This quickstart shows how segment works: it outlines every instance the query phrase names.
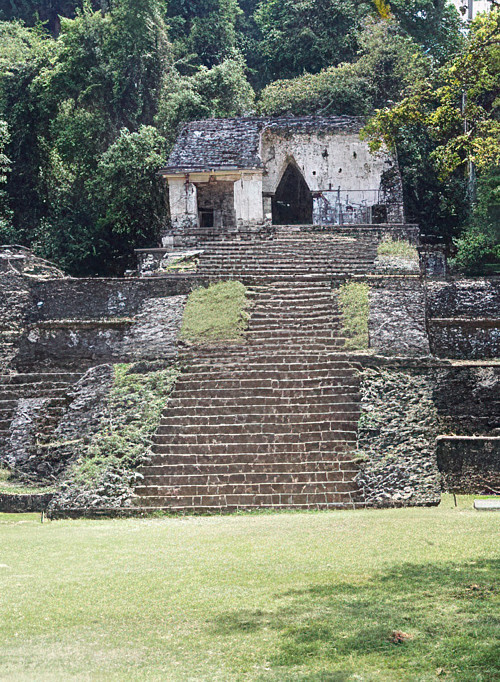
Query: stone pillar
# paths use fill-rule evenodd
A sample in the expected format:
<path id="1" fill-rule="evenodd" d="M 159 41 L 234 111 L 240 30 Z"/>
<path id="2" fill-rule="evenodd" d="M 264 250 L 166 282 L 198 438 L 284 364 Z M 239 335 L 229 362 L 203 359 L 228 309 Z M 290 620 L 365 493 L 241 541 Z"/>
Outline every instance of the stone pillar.
<path id="1" fill-rule="evenodd" d="M 198 227 L 197 189 L 194 183 L 189 181 L 189 175 L 181 175 L 177 178 L 170 178 L 168 182 L 171 220 L 174 236 L 178 235 L 182 236 L 185 231 L 192 227 Z"/>
<path id="2" fill-rule="evenodd" d="M 262 173 L 242 173 L 241 177 L 234 184 L 234 202 L 236 221 L 237 227 L 242 227 L 263 224 L 264 220 L 262 189 Z"/>

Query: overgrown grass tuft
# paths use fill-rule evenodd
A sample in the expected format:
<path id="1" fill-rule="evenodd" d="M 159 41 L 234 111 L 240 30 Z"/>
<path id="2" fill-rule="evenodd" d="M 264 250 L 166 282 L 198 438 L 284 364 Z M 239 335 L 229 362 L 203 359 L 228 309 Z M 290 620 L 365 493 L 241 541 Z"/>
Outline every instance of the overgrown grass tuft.
<path id="1" fill-rule="evenodd" d="M 360 282 L 347 282 L 340 287 L 338 297 L 341 316 L 342 331 L 345 337 L 345 346 L 350 349 L 359 350 L 368 348 L 369 342 L 368 328 L 369 312 L 369 288 L 368 284 Z"/>
<path id="2" fill-rule="evenodd" d="M 219 341 L 234 342 L 244 342 L 244 332 L 247 327 L 249 316 L 247 310 L 249 304 L 246 287 L 242 283 L 235 281 L 228 281 L 213 284 L 206 288 L 199 288 L 191 292 L 186 305 L 180 335 L 183 340 L 193 343 L 198 343 Z"/>
<path id="3" fill-rule="evenodd" d="M 402 240 L 394 240 L 390 237 L 380 242 L 378 246 L 377 253 L 379 257 L 393 257 L 411 261 L 418 261 L 418 252 L 415 246 L 411 245 L 409 242 Z"/>
<path id="4" fill-rule="evenodd" d="M 132 364 L 117 364 L 114 368 L 114 381 L 108 400 L 107 408 L 99 430 L 84 449 L 80 457 L 70 468 L 52 504 L 57 507 L 121 506 L 127 503 L 132 495 L 133 487 L 139 477 L 137 469 L 145 460 L 150 452 L 153 436 L 157 429 L 162 413 L 179 372 L 177 366 L 144 372 L 138 371 Z"/>

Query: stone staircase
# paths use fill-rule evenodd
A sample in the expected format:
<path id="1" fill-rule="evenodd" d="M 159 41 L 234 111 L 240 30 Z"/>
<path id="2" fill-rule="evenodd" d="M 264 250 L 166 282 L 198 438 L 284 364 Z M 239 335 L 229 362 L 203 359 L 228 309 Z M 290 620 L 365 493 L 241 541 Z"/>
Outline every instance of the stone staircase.
<path id="1" fill-rule="evenodd" d="M 37 424 L 38 432 L 41 439 L 49 435 L 51 431 L 57 423 L 67 402 L 67 395 L 70 388 L 81 376 L 81 372 L 54 371 L 48 372 L 25 372 L 0 375 L 0 454 L 6 445 L 12 421 L 20 412 L 20 401 L 24 399 L 48 399 L 43 408 L 43 417 Z M 26 414 L 27 419 L 31 416 Z"/>
<path id="2" fill-rule="evenodd" d="M 245 344 L 228 347 L 193 347 L 183 352 L 184 371 L 177 383 L 161 422 L 151 460 L 142 470 L 144 478 L 137 490 L 137 504 L 143 509 L 161 509 L 173 511 L 216 512 L 263 508 L 353 508 L 364 504 L 355 479 L 357 469 L 353 459 L 359 410 L 358 369 L 342 351 L 343 343 L 339 330 L 337 301 L 326 273 L 326 256 L 318 257 L 313 244 L 308 240 L 294 242 L 295 262 L 292 252 L 276 251 L 271 256 L 268 248 L 257 244 L 218 244 L 219 258 L 216 250 L 206 249 L 200 263 L 200 271 L 225 279 L 250 277 L 256 280 L 251 289 L 253 303 Z M 300 252 L 305 258 L 306 247 L 312 250 L 306 266 L 300 266 Z M 369 257 L 360 255 L 360 267 L 367 267 Z"/>
<path id="3" fill-rule="evenodd" d="M 365 273 L 371 270 L 377 254 L 378 241 L 369 231 L 352 235 L 326 232 L 304 231 L 300 228 L 280 227 L 271 238 L 237 239 L 203 243 L 203 253 L 197 273 L 214 277 L 244 279 L 248 277 L 260 279 L 274 279 L 278 277 L 293 277 L 312 276 L 329 277 L 346 274 L 352 275 Z"/>

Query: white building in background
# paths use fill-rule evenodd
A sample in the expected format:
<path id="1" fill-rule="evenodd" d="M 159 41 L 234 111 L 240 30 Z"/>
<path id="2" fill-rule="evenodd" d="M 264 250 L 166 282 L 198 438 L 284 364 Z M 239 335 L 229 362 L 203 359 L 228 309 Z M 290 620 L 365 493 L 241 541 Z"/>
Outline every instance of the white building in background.
<path id="1" fill-rule="evenodd" d="M 492 0 L 451 0 L 460 13 L 465 22 L 466 21 L 474 18 L 480 13 L 490 11 L 494 3 Z"/>
<path id="2" fill-rule="evenodd" d="M 193 228 L 220 232 L 271 223 L 277 225 L 303 225 L 404 223 L 401 179 L 396 160 L 386 149 L 375 155 L 371 154 L 367 142 L 359 137 L 364 119 L 338 116 L 326 117 L 304 116 L 300 117 L 212 119 L 191 122 L 183 126 L 166 166 L 159 172 L 168 183 L 173 234 L 186 234 Z"/>

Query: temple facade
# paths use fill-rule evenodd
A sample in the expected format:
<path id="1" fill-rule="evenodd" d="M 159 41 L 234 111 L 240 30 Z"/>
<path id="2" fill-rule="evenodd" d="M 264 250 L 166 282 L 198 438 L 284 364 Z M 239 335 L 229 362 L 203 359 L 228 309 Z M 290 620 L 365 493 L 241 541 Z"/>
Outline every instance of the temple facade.
<path id="1" fill-rule="evenodd" d="M 373 155 L 360 135 L 364 120 L 351 117 L 284 117 L 280 118 L 250 118 L 212 119 L 188 123 L 181 130 L 166 166 L 159 172 L 168 183 L 172 234 L 180 234 L 193 228 L 198 228 L 223 232 L 243 228 L 247 229 L 267 224 L 286 225 L 334 225 L 396 223 L 404 223 L 401 180 L 396 160 L 387 150 Z"/>

